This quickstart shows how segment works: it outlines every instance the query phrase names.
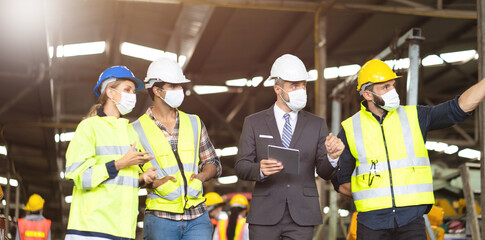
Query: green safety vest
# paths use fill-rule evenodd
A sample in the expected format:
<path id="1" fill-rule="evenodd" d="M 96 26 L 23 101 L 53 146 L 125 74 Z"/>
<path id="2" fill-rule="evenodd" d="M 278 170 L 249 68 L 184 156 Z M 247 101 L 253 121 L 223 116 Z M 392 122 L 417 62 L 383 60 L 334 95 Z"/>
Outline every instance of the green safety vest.
<path id="1" fill-rule="evenodd" d="M 74 136 L 68 147 L 66 155 L 66 178 L 74 180 L 73 199 L 71 204 L 66 239 L 83 239 L 89 236 L 105 238 L 123 238 L 134 239 L 136 234 L 136 225 L 138 205 L 138 185 L 139 173 L 138 166 L 132 166 L 121 169 L 116 177 L 110 179 L 105 164 L 111 161 L 119 159 L 125 155 L 133 142 L 138 141 L 137 135 L 130 127 L 127 119 L 109 116 L 105 117 L 94 116 L 83 120 L 78 126 Z"/>
<path id="2" fill-rule="evenodd" d="M 351 117 L 342 122 L 346 135 L 351 154 L 356 160 L 355 168 L 351 177 L 351 186 L 354 202 L 358 212 L 364 212 L 395 207 L 400 207 L 427 204 L 434 204 L 432 176 L 428 155 L 419 124 L 416 106 L 401 106 L 397 109 L 388 113 L 381 125 L 373 115 L 361 103 L 361 110 Z"/>
<path id="3" fill-rule="evenodd" d="M 199 150 L 201 131 L 201 125 L 200 120 L 197 116 L 178 111 L 179 115 L 179 130 L 177 152 L 181 162 L 178 162 L 173 150 L 162 131 L 148 115 L 143 115 L 136 121 L 131 124 L 138 134 L 143 151 L 148 151 L 150 156 L 155 156 L 155 158 L 143 166 L 144 170 L 155 166 L 159 179 L 168 176 L 172 176 L 177 179 L 176 183 L 170 180 L 155 189 L 148 189 L 148 194 L 146 204 L 148 210 L 156 210 L 182 214 L 184 210 L 196 206 L 205 201 L 205 199 L 202 194 L 202 182 L 196 178 L 190 181 L 191 174 L 198 174 L 199 154 Z M 183 167 L 183 172 L 179 165 L 179 164 Z"/>

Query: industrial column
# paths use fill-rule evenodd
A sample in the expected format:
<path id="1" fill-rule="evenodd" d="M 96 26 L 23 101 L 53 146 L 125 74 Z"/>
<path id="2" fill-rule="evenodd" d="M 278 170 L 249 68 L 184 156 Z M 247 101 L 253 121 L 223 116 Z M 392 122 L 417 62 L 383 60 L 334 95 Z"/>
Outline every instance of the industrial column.
<path id="1" fill-rule="evenodd" d="M 485 64 L 484 58 L 485 50 L 485 39 L 483 35 L 485 32 L 485 15 L 485 3 L 481 0 L 477 0 L 477 42 L 478 48 L 477 50 L 479 55 L 478 64 L 478 81 L 484 78 Z M 480 182 L 481 186 L 481 208 L 485 209 L 485 158 L 484 154 L 485 148 L 485 143 L 484 139 L 485 133 L 485 106 L 483 101 L 479 107 L 479 132 L 478 132 L 480 139 L 480 146 L 479 150 L 481 151 L 480 177 L 481 176 Z M 482 216 L 481 226 L 482 232 L 481 236 L 485 236 L 485 222 Z M 483 210 L 481 214 L 483 217 Z"/>

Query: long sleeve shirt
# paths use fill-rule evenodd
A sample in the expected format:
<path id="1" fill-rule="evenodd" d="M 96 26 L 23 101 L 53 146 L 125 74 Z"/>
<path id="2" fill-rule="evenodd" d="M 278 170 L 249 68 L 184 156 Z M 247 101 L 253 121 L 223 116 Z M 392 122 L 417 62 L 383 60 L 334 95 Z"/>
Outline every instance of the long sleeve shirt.
<path id="1" fill-rule="evenodd" d="M 426 141 L 428 131 L 449 127 L 463 121 L 471 115 L 471 113 L 465 113 L 460 107 L 458 103 L 459 95 L 456 98 L 435 106 L 417 106 L 418 119 L 424 141 Z M 413 221 L 424 214 L 429 211 L 430 206 L 426 205 L 417 205 L 419 206 L 397 207 L 366 212 L 362 212 L 358 214 L 357 221 L 365 226 L 374 230 L 386 229 L 390 229 L 396 226 L 401 227 Z M 332 181 L 334 188 L 338 191 L 339 185 L 351 182 L 351 175 L 355 168 L 356 160 L 350 152 L 345 130 L 342 128 L 338 135 L 345 145 L 345 149 L 340 157 L 339 168 L 336 176 Z M 387 110 L 382 117 L 372 114 L 381 123 L 387 114 Z M 365 101 L 364 104 L 366 110 L 370 112 L 367 108 Z"/>

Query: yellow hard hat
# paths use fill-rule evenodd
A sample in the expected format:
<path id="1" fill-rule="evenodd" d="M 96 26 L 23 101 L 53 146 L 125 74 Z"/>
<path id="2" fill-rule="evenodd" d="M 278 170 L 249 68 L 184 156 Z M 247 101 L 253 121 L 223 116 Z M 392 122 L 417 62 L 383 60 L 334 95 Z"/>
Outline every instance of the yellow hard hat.
<path id="1" fill-rule="evenodd" d="M 387 64 L 378 59 L 374 59 L 365 63 L 362 67 L 359 72 L 358 79 L 357 91 L 360 91 L 362 86 L 367 83 L 379 83 L 384 82 L 398 78 L 402 76 L 397 76 Z"/>
<path id="2" fill-rule="evenodd" d="M 45 201 L 40 195 L 36 194 L 32 194 L 29 198 L 29 199 L 24 209 L 26 211 L 37 211 L 42 209 Z"/>
<path id="3" fill-rule="evenodd" d="M 249 204 L 247 199 L 244 195 L 240 194 L 237 194 L 233 196 L 229 203 L 230 207 L 239 207 L 248 209 L 249 208 Z"/>
<path id="4" fill-rule="evenodd" d="M 206 202 L 205 202 L 208 207 L 219 204 L 224 203 L 224 202 L 221 196 L 217 193 L 213 192 L 208 192 L 210 193 L 206 193 L 204 197 L 207 199 Z"/>

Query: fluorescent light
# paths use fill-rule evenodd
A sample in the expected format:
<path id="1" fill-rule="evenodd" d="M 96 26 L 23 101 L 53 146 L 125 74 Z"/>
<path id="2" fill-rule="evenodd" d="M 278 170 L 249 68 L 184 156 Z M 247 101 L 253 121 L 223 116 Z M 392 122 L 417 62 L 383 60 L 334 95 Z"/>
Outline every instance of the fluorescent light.
<path id="1" fill-rule="evenodd" d="M 438 142 L 435 147 L 434 150 L 435 151 L 439 152 L 443 152 L 446 148 L 447 150 L 448 145 L 446 143 Z"/>
<path id="2" fill-rule="evenodd" d="M 220 177 L 217 179 L 220 184 L 232 184 L 237 182 L 238 181 L 238 177 L 236 175 L 232 175 L 230 176 Z"/>
<path id="3" fill-rule="evenodd" d="M 164 51 L 148 47 L 126 42 L 121 43 L 121 53 L 125 55 L 150 61 L 153 61 L 158 59 L 162 57 L 164 53 Z"/>
<path id="4" fill-rule="evenodd" d="M 139 188 L 138 196 L 146 196 L 147 194 L 147 190 L 145 188 L 141 188 L 140 190 Z"/>
<path id="5" fill-rule="evenodd" d="M 139 221 L 141 222 L 137 222 L 137 227 L 139 228 L 143 228 L 143 221 Z"/>
<path id="6" fill-rule="evenodd" d="M 228 92 L 229 88 L 227 86 L 223 86 L 205 85 L 195 85 L 194 87 L 193 85 L 193 90 L 198 94 L 200 95 L 211 94 L 219 93 Z"/>
<path id="7" fill-rule="evenodd" d="M 65 178 L 65 174 L 62 170 L 60 173 L 60 178 L 63 179 Z"/>
<path id="8" fill-rule="evenodd" d="M 18 181 L 15 179 L 12 178 L 8 181 L 10 182 L 10 186 L 17 187 L 18 185 Z M 7 178 L 3 177 L 0 177 L 0 184 L 7 185 Z"/>
<path id="9" fill-rule="evenodd" d="M 449 154 L 453 154 L 457 152 L 458 152 L 459 149 L 458 146 L 454 145 L 449 145 L 444 151 L 444 153 Z"/>
<path id="10" fill-rule="evenodd" d="M 476 160 L 480 160 L 481 154 L 481 152 L 473 149 L 467 148 L 458 152 L 458 156 L 460 157 L 472 159 Z"/>
<path id="11" fill-rule="evenodd" d="M 256 87 L 265 79 L 261 76 L 256 76 L 258 77 L 253 77 L 252 80 L 252 86 L 255 87 Z"/>
<path id="12" fill-rule="evenodd" d="M 351 76 L 359 72 L 360 68 L 361 68 L 360 65 L 354 64 L 350 65 L 348 65 L 340 66 L 338 69 L 338 75 L 341 77 Z"/>
<path id="13" fill-rule="evenodd" d="M 48 49 L 49 58 L 52 58 L 53 57 L 54 47 L 53 46 L 49 46 Z"/>
<path id="14" fill-rule="evenodd" d="M 315 69 L 313 69 L 309 71 L 308 74 L 310 75 L 310 79 L 306 81 L 316 81 L 318 78 L 318 71 Z"/>
<path id="15" fill-rule="evenodd" d="M 324 78 L 326 79 L 330 79 L 337 78 L 339 75 L 339 68 L 337 67 L 328 67 L 330 68 L 325 68 L 324 71 Z"/>
<path id="16" fill-rule="evenodd" d="M 348 210 L 344 209 L 338 209 L 338 214 L 342 217 L 347 217 L 350 213 Z"/>
<path id="17" fill-rule="evenodd" d="M 73 198 L 72 195 L 68 195 L 70 196 L 65 196 L 65 202 L 67 203 L 71 203 Z"/>
<path id="18" fill-rule="evenodd" d="M 55 142 L 66 142 L 71 141 L 73 137 L 75 132 L 65 132 L 67 133 L 56 134 L 55 137 Z"/>
<path id="19" fill-rule="evenodd" d="M 462 62 L 467 61 L 474 58 L 476 56 L 477 52 L 474 50 L 464 50 L 466 51 L 461 51 L 446 53 L 440 54 L 441 58 L 445 60 L 445 61 L 449 63 L 458 62 Z"/>
<path id="20" fill-rule="evenodd" d="M 238 79 L 228 80 L 224 83 L 228 86 L 241 87 L 246 86 L 248 80 L 245 78 L 242 78 Z"/>
<path id="21" fill-rule="evenodd" d="M 444 62 L 439 56 L 435 55 L 429 55 L 422 60 L 422 65 L 425 66 L 431 66 L 443 64 Z"/>
<path id="22" fill-rule="evenodd" d="M 267 79 L 263 84 L 264 87 L 271 87 L 275 85 L 275 80 L 273 79 Z"/>
<path id="23" fill-rule="evenodd" d="M 0 154 L 5 155 L 7 155 L 7 150 L 5 146 L 0 146 Z"/>
<path id="24" fill-rule="evenodd" d="M 66 57 L 75 56 L 86 55 L 99 54 L 104 52 L 106 47 L 106 42 L 104 41 L 100 41 L 98 42 L 92 42 L 75 44 L 63 45 L 57 46 L 57 51 L 56 56 L 60 58 L 61 57 Z"/>
<path id="25" fill-rule="evenodd" d="M 231 156 L 236 155 L 238 151 L 238 147 L 234 146 L 232 147 L 227 147 L 223 149 L 222 148 L 221 156 Z"/>
<path id="26" fill-rule="evenodd" d="M 10 179 L 9 181 L 11 186 L 16 187 L 18 186 L 18 181 L 15 179 Z"/>

